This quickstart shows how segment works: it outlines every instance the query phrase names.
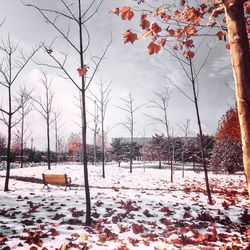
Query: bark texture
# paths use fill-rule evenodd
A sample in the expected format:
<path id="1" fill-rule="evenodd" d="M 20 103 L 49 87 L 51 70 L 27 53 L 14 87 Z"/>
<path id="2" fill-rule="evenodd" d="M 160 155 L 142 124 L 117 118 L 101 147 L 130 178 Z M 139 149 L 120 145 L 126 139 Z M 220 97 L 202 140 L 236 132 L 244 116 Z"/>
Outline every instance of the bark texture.
<path id="1" fill-rule="evenodd" d="M 243 5 L 245 1 L 240 1 L 231 1 L 226 1 L 225 6 L 226 19 L 228 28 L 228 32 L 230 48 L 231 59 L 234 73 L 236 94 L 237 103 L 241 134 L 243 154 L 243 159 L 244 169 L 247 181 L 249 197 L 250 197 L 250 57 L 248 37 L 246 27 Z"/>

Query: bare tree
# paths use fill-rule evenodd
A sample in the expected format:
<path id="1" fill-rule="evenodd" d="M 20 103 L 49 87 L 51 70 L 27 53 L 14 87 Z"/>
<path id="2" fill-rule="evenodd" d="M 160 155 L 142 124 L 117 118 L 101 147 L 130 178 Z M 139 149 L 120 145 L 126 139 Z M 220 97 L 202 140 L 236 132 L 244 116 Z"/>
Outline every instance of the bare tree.
<path id="1" fill-rule="evenodd" d="M 31 98 L 31 95 L 32 91 L 29 91 L 24 87 L 20 89 L 19 94 L 20 101 L 21 107 L 18 112 L 19 119 L 20 123 L 20 127 L 16 129 L 16 137 L 20 143 L 20 165 L 21 169 L 23 167 L 24 159 L 24 147 L 26 144 L 32 133 L 33 132 L 28 129 L 28 124 L 25 123 L 25 120 L 27 116 L 32 110 L 32 103 L 30 102 Z"/>
<path id="2" fill-rule="evenodd" d="M 94 127 L 93 131 L 94 135 L 94 164 L 96 164 L 97 158 L 97 137 L 99 130 L 98 132 L 99 119 L 99 115 L 97 103 L 97 100 L 95 100 L 94 103 Z"/>
<path id="3" fill-rule="evenodd" d="M 168 138 L 170 137 L 169 126 L 169 122 L 167 112 L 168 105 L 171 98 L 171 91 L 166 87 L 163 93 L 159 92 L 154 92 L 155 96 L 156 96 L 156 100 L 154 100 L 150 101 L 150 103 L 149 107 L 155 109 L 157 116 L 154 115 L 154 116 L 147 114 L 145 115 L 147 116 L 153 120 L 153 123 L 160 124 L 161 124 L 165 127 L 166 131 L 166 134 Z"/>
<path id="4" fill-rule="evenodd" d="M 131 93 L 130 93 L 127 98 L 121 98 L 124 104 L 123 106 L 119 106 L 118 108 L 122 110 L 127 114 L 126 117 L 126 121 L 122 122 L 124 123 L 119 123 L 123 126 L 129 131 L 130 135 L 130 173 L 132 173 L 133 157 L 133 153 L 134 135 L 134 128 L 135 122 L 134 118 L 135 112 L 139 110 L 143 105 L 137 106 L 135 108 L 134 103 L 134 99 Z"/>
<path id="5" fill-rule="evenodd" d="M 41 116 L 45 122 L 46 126 L 47 148 L 47 165 L 49 170 L 51 170 L 51 157 L 50 140 L 50 136 L 51 126 L 54 121 L 53 117 L 53 106 L 54 92 L 52 92 L 51 88 L 52 80 L 49 80 L 46 74 L 47 73 L 43 73 L 43 76 L 40 81 L 42 84 L 44 88 L 45 92 L 45 99 L 40 96 L 33 98 L 32 98 L 34 103 L 34 107 L 38 112 Z"/>
<path id="6" fill-rule="evenodd" d="M 209 203 L 212 204 L 212 199 L 208 176 L 207 163 L 205 157 L 205 151 L 204 138 L 202 130 L 200 114 L 200 111 L 198 101 L 199 86 L 198 83 L 198 76 L 201 71 L 203 68 L 211 52 L 213 47 L 209 47 L 208 52 L 203 62 L 199 67 L 197 71 L 196 72 L 194 64 L 192 58 L 188 57 L 181 58 L 182 55 L 174 50 L 172 51 L 174 52 L 168 51 L 168 52 L 177 59 L 189 81 L 190 81 L 192 90 L 192 95 L 190 95 L 184 91 L 177 85 L 173 83 L 170 79 L 166 77 L 169 81 L 171 85 L 175 86 L 180 92 L 194 104 L 195 108 L 196 115 L 200 138 L 200 147 L 202 159 L 202 164 L 204 171 L 206 186 L 206 188 L 208 196 Z M 201 43 L 202 44 L 203 40 Z"/>
<path id="7" fill-rule="evenodd" d="M 148 107 L 155 109 L 157 114 L 157 116 L 153 116 L 148 114 L 145 115 L 151 118 L 155 124 L 162 124 L 165 128 L 168 144 L 169 144 L 168 149 L 168 163 L 170 163 L 170 167 L 171 171 L 170 176 L 171 174 L 171 182 L 173 182 L 173 163 L 174 139 L 171 139 L 170 132 L 168 116 L 167 111 L 169 102 L 171 98 L 171 92 L 168 87 L 165 87 L 165 89 L 163 93 L 159 92 L 154 92 L 156 99 L 156 100 L 149 101 L 151 105 Z"/>
<path id="8" fill-rule="evenodd" d="M 60 137 L 58 133 L 59 133 L 59 129 L 61 129 L 64 124 L 62 123 L 61 122 L 61 111 L 57 110 L 55 110 L 52 112 L 53 114 L 54 127 L 55 133 L 55 147 L 56 161 L 58 164 L 59 156 L 58 158 L 59 154 L 59 146 L 58 146 L 61 140 L 60 141 Z"/>
<path id="9" fill-rule="evenodd" d="M 99 85 L 99 96 L 95 95 L 94 93 L 90 92 L 93 96 L 95 99 L 94 101 L 96 106 L 100 113 L 100 116 L 99 121 L 95 121 L 95 123 L 98 122 L 101 124 L 101 140 L 102 158 L 102 177 L 105 178 L 105 148 L 106 142 L 105 144 L 107 132 L 105 132 L 105 121 L 107 109 L 110 99 L 110 94 L 111 90 L 110 85 L 111 87 L 111 82 L 107 84 L 102 82 Z M 98 117 L 94 117 L 94 119 L 98 119 Z M 96 141 L 96 133 L 94 135 Z M 94 132 L 96 132 L 97 132 L 96 127 Z"/>
<path id="10" fill-rule="evenodd" d="M 182 148 L 182 178 L 184 178 L 184 166 L 185 150 L 185 145 L 187 141 L 188 133 L 189 135 L 190 124 L 191 120 L 190 119 L 186 119 L 185 123 L 182 123 L 179 125 L 184 135 L 184 138 Z"/>
<path id="11" fill-rule="evenodd" d="M 0 46 L 0 52 L 2 55 L 2 59 L 0 63 L 0 85 L 4 87 L 7 91 L 7 97 L 6 108 L 1 103 L 0 110 L 2 114 L 2 119 L 7 127 L 8 134 L 7 139 L 7 165 L 5 182 L 4 191 L 9 191 L 10 164 L 10 160 L 11 140 L 12 129 L 19 121 L 13 121 L 13 116 L 20 110 L 22 106 L 21 102 L 14 106 L 13 103 L 13 85 L 17 80 L 28 63 L 34 55 L 38 50 L 39 48 L 34 49 L 29 55 L 25 55 L 23 51 L 20 50 L 18 54 L 18 45 L 13 43 L 10 39 L 10 37 L 8 37 L 7 41 L 2 41 L 2 44 Z M 27 98 L 27 96 L 24 97 Z"/>
<path id="12" fill-rule="evenodd" d="M 65 0 L 60 0 L 61 7 L 57 10 L 44 8 L 31 4 L 24 4 L 35 9 L 36 9 L 51 26 L 56 30 L 66 43 L 72 49 L 68 54 L 62 53 L 62 61 L 58 56 L 54 55 L 53 50 L 50 46 L 44 46 L 45 50 L 54 63 L 52 64 L 43 64 L 56 69 L 61 70 L 65 76 L 81 93 L 82 107 L 82 124 L 81 122 L 82 144 L 83 165 L 84 173 L 84 180 L 86 203 L 86 225 L 91 225 L 91 205 L 88 175 L 88 165 L 86 143 L 87 124 L 86 109 L 86 92 L 98 70 L 101 63 L 105 56 L 111 41 L 109 42 L 101 56 L 91 57 L 88 66 L 85 60 L 91 42 L 90 35 L 87 25 L 89 21 L 93 19 L 95 15 L 98 11 L 102 4 L 103 0 L 94 0 L 84 6 L 82 0 L 75 0 L 69 3 Z M 77 70 L 80 78 L 79 82 L 77 81 L 72 73 L 71 65 L 67 64 L 69 55 L 73 55 L 75 52 L 79 58 Z M 62 26 L 62 20 L 70 22 L 70 26 L 65 29 L 65 25 Z M 72 32 L 73 26 L 78 30 L 78 33 Z"/>

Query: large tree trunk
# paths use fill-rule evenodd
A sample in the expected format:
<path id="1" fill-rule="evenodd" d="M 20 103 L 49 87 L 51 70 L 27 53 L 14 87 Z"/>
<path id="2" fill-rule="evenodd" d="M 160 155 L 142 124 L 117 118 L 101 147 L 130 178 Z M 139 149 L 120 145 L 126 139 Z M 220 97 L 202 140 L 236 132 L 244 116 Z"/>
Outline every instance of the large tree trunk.
<path id="1" fill-rule="evenodd" d="M 233 69 L 234 73 L 236 94 L 237 103 L 239 120 L 240 124 L 241 135 L 243 154 L 243 159 L 244 169 L 247 180 L 248 192 L 250 197 L 250 57 L 248 36 L 246 30 L 246 25 L 245 21 L 243 3 L 247 1 L 243 0 L 235 0 L 233 1 L 226 1 L 225 6 L 226 20 L 228 28 L 228 33 L 230 46 L 230 50 Z"/>

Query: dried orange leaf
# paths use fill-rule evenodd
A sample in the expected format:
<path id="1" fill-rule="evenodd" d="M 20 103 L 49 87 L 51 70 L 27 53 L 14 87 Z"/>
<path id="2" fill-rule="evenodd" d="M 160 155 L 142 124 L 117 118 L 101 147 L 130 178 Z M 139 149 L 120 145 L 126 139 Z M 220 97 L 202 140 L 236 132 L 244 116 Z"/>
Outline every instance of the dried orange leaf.
<path id="1" fill-rule="evenodd" d="M 80 67 L 82 68 L 78 68 L 77 70 L 79 74 L 80 77 L 84 76 L 85 74 L 86 76 L 87 71 L 86 67 Z"/>
<path id="2" fill-rule="evenodd" d="M 127 30 L 124 34 L 123 36 L 124 40 L 124 42 L 125 44 L 129 42 L 133 44 L 138 38 L 136 33 L 134 33 L 129 30 Z"/>
<path id="3" fill-rule="evenodd" d="M 216 34 L 218 40 L 225 40 L 226 37 L 224 32 L 220 31 Z"/>
<path id="4" fill-rule="evenodd" d="M 160 44 L 163 48 L 164 47 L 166 43 L 166 39 L 164 37 L 162 40 L 161 38 Z"/>
<path id="5" fill-rule="evenodd" d="M 193 58 L 195 54 L 193 51 L 189 50 L 185 50 L 184 53 L 185 56 L 189 58 Z"/>
<path id="6" fill-rule="evenodd" d="M 146 30 L 150 27 L 150 23 L 147 19 L 143 19 L 143 21 L 142 19 L 140 25 L 142 29 Z"/>
<path id="7" fill-rule="evenodd" d="M 160 45 L 156 44 L 153 42 L 151 42 L 148 46 L 148 48 L 147 46 L 150 55 L 154 54 L 155 52 L 156 54 L 160 51 L 161 47 Z"/>
<path id="8" fill-rule="evenodd" d="M 109 12 L 113 14 L 119 15 L 120 11 L 120 9 L 118 8 L 116 8 L 112 10 Z"/>
<path id="9" fill-rule="evenodd" d="M 181 16 L 181 12 L 178 10 L 177 10 L 172 14 L 177 18 L 179 18 Z"/>
<path id="10" fill-rule="evenodd" d="M 129 6 L 125 6 L 120 10 L 121 16 L 121 18 L 124 20 L 131 20 L 133 18 L 134 14 L 134 13 Z"/>
<path id="11" fill-rule="evenodd" d="M 161 31 L 161 27 L 156 23 L 152 23 L 150 28 L 153 33 L 155 33 L 155 34 L 160 32 Z"/>

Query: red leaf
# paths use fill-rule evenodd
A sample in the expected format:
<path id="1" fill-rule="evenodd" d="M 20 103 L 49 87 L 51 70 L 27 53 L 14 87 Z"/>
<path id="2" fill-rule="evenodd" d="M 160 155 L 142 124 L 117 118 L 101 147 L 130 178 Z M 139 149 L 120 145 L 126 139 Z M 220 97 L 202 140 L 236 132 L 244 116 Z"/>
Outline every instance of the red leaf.
<path id="1" fill-rule="evenodd" d="M 184 6 L 186 1 L 184 0 L 180 0 L 180 6 L 184 7 L 182 6 Z"/>
<path id="2" fill-rule="evenodd" d="M 99 207 L 104 204 L 103 203 L 103 202 L 99 200 L 98 201 L 97 200 L 95 204 L 98 208 Z"/>
<path id="3" fill-rule="evenodd" d="M 166 226 L 174 224 L 172 222 L 172 221 L 166 218 L 161 218 L 160 221 L 162 224 L 166 225 Z"/>
<path id="4" fill-rule="evenodd" d="M 145 246 L 150 246 L 150 241 L 145 239 L 144 238 L 143 243 Z"/>
<path id="5" fill-rule="evenodd" d="M 190 50 L 185 50 L 184 53 L 185 56 L 189 58 L 193 58 L 195 54 L 196 53 Z"/>
<path id="6" fill-rule="evenodd" d="M 186 40 L 185 42 L 185 46 L 188 48 L 194 47 L 193 42 L 193 40 Z"/>
<path id="7" fill-rule="evenodd" d="M 248 225 L 249 225 L 250 221 L 250 214 L 249 214 L 247 209 L 245 209 L 243 213 L 242 212 L 240 219 L 239 217 L 240 220 Z"/>
<path id="8" fill-rule="evenodd" d="M 166 43 L 166 39 L 164 37 L 162 40 L 161 38 L 160 44 L 163 48 L 164 47 Z"/>
<path id="9" fill-rule="evenodd" d="M 160 45 L 156 44 L 153 42 L 151 42 L 148 46 L 148 48 L 147 46 L 150 55 L 154 54 L 155 52 L 156 54 L 160 51 L 161 47 Z"/>
<path id="10" fill-rule="evenodd" d="M 134 33 L 129 30 L 127 30 L 124 34 L 123 36 L 124 40 L 124 42 L 125 44 L 129 42 L 133 44 L 138 38 L 136 33 Z"/>
<path id="11" fill-rule="evenodd" d="M 170 207 L 164 207 L 160 209 L 161 212 L 168 213 L 172 211 L 168 208 Z"/>
<path id="12" fill-rule="evenodd" d="M 149 28 L 150 24 L 150 23 L 147 19 L 143 19 L 143 21 L 142 19 L 140 25 L 142 29 L 147 30 Z"/>
<path id="13" fill-rule="evenodd" d="M 181 16 L 181 12 L 178 10 L 177 10 L 172 14 L 177 18 L 179 18 Z"/>
<path id="14" fill-rule="evenodd" d="M 119 250 L 130 250 L 126 247 L 128 246 L 123 245 L 121 246 L 120 246 L 116 249 Z"/>
<path id="15" fill-rule="evenodd" d="M 136 234 L 143 233 L 144 231 L 144 227 L 141 225 L 133 223 L 132 226 L 133 233 Z"/>
<path id="16" fill-rule="evenodd" d="M 78 72 L 80 77 L 84 76 L 85 74 L 86 76 L 87 71 L 86 67 L 81 67 L 83 68 L 78 68 L 77 70 Z"/>
<path id="17" fill-rule="evenodd" d="M 225 33 L 221 31 L 219 31 L 216 35 L 218 40 L 225 40 L 226 38 Z"/>
<path id="18" fill-rule="evenodd" d="M 155 12 L 156 17 L 157 16 L 161 16 L 162 18 L 166 15 L 167 11 L 165 8 L 157 8 Z"/>
<path id="19" fill-rule="evenodd" d="M 211 15 L 211 16 L 215 18 L 218 17 L 219 14 L 218 11 L 214 10 Z"/>
<path id="20" fill-rule="evenodd" d="M 210 222 L 214 221 L 214 219 L 211 214 L 207 211 L 202 211 L 200 215 L 199 213 L 197 219 L 203 221 L 210 221 Z"/>
<path id="21" fill-rule="evenodd" d="M 171 243 L 173 243 L 174 245 L 177 244 L 178 245 L 183 243 L 181 239 L 177 238 L 173 239 L 172 238 Z"/>
<path id="22" fill-rule="evenodd" d="M 169 15 L 165 15 L 163 18 L 164 23 L 165 22 L 168 22 L 171 18 L 171 16 Z"/>
<path id="23" fill-rule="evenodd" d="M 138 246 L 139 241 L 140 240 L 136 239 L 129 237 L 128 239 L 129 243 L 133 245 L 134 246 Z"/>
<path id="24" fill-rule="evenodd" d="M 134 13 L 129 6 L 125 6 L 120 10 L 121 16 L 121 18 L 124 20 L 131 20 L 133 18 L 134 14 Z"/>
<path id="25" fill-rule="evenodd" d="M 184 30 L 188 36 L 192 36 L 196 34 L 198 32 L 197 29 L 196 29 L 193 27 L 188 26 L 184 28 Z"/>
<path id="26" fill-rule="evenodd" d="M 155 33 L 155 34 L 160 32 L 161 31 L 161 27 L 156 23 L 152 23 L 150 28 L 153 33 Z"/>
<path id="27" fill-rule="evenodd" d="M 112 10 L 109 12 L 117 15 L 119 15 L 120 11 L 119 8 L 116 8 Z"/>
<path id="28" fill-rule="evenodd" d="M 208 203 L 209 205 L 213 205 L 217 203 L 215 202 L 217 201 L 213 200 L 210 202 L 208 200 Z"/>
<path id="29" fill-rule="evenodd" d="M 168 30 L 169 36 L 174 36 L 175 35 L 175 31 L 172 29 L 170 29 Z"/>
<path id="30" fill-rule="evenodd" d="M 226 211 L 229 207 L 229 204 L 225 201 L 223 201 L 222 205 Z"/>

